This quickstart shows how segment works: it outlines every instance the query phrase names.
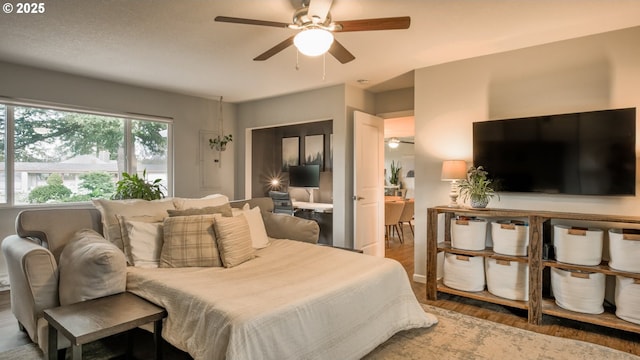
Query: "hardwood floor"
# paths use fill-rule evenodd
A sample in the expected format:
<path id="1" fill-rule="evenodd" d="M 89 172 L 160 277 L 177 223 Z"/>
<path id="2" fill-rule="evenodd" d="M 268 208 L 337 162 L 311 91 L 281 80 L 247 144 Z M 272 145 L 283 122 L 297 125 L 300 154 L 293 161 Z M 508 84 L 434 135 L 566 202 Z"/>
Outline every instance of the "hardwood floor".
<path id="1" fill-rule="evenodd" d="M 462 313 L 468 315 L 544 334 L 589 342 L 609 347 L 640 356 L 640 334 L 633 333 L 579 322 L 547 315 L 544 315 L 542 325 L 537 326 L 528 324 L 525 311 L 443 293 L 438 293 L 438 301 L 426 301 L 426 285 L 410 281 L 416 297 L 420 302 Z M 411 281 L 414 274 L 414 247 L 413 236 L 406 224 L 404 227 L 405 243 L 401 245 L 397 238 L 392 238 L 386 250 L 386 257 L 394 259 L 402 263 Z"/>
<path id="2" fill-rule="evenodd" d="M 412 287 L 417 299 L 421 302 L 459 312 L 468 315 L 524 329 L 545 334 L 590 342 L 620 350 L 640 356 L 640 335 L 633 333 L 577 322 L 545 315 L 543 319 L 543 324 L 539 326 L 534 326 L 527 323 L 526 313 L 523 311 L 461 297 L 440 293 L 437 301 L 426 301 L 426 286 L 411 280 L 414 270 L 414 244 L 413 237 L 407 225 L 404 226 L 405 240 L 404 244 L 400 244 L 397 237 L 392 237 L 386 250 L 387 256 L 400 262 L 406 270 Z M 10 299 L 8 291 L 2 291 L 0 295 L 0 352 L 26 344 L 30 341 L 26 333 L 20 331 L 16 321 L 10 309 Z"/>
<path id="3" fill-rule="evenodd" d="M 9 291 L 0 291 L 0 352 L 15 348 L 28 343 L 31 342 L 27 334 L 19 330 L 17 321 L 11 311 L 10 304 L 10 295 Z"/>

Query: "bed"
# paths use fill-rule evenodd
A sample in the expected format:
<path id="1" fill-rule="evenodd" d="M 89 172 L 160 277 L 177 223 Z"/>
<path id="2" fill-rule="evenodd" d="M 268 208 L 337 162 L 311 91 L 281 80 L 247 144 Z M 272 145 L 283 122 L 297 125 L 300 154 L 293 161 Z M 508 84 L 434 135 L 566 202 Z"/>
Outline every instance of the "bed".
<path id="1" fill-rule="evenodd" d="M 424 312 L 411 289 L 405 270 L 398 262 L 334 248 L 295 241 L 271 239 L 270 245 L 255 252 L 255 258 L 232 268 L 210 267 L 158 268 L 153 269 L 128 267 L 126 289 L 167 309 L 168 315 L 163 328 L 163 337 L 174 346 L 188 353 L 195 359 L 251 359 L 359 359 L 399 331 L 419 327 L 428 327 L 438 322 L 434 316 Z"/>

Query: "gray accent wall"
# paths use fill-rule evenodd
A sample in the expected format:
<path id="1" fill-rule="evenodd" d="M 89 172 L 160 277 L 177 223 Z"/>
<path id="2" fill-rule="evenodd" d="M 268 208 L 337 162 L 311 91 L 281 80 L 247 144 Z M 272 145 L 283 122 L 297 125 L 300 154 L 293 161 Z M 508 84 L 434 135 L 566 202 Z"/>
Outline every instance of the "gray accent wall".
<path id="1" fill-rule="evenodd" d="M 276 177 L 286 180 L 286 174 L 282 168 L 282 138 L 297 137 L 299 141 L 299 161 L 297 165 L 305 165 L 305 137 L 309 135 L 324 135 L 324 163 L 320 171 L 331 172 L 332 166 L 330 144 L 330 139 L 333 129 L 333 120 L 326 120 L 324 121 L 317 121 L 292 125 L 280 126 L 258 129 L 252 131 L 252 160 L 251 197 L 267 196 L 270 189 L 269 180 Z"/>

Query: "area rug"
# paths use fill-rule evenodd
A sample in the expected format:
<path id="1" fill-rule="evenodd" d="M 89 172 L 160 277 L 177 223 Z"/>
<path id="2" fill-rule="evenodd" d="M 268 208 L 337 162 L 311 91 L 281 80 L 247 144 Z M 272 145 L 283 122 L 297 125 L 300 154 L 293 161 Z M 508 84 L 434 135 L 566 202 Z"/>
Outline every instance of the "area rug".
<path id="1" fill-rule="evenodd" d="M 545 335 L 472 317 L 451 311 L 423 304 L 425 311 L 435 314 L 439 320 L 438 324 L 426 329 L 414 329 L 398 333 L 366 356 L 364 360 L 417 360 L 428 359 L 451 360 L 495 360 L 499 359 L 520 360 L 600 359 L 615 360 L 640 360 L 640 357 L 602 346 L 585 342 Z M 120 354 L 125 345 L 122 339 L 115 338 L 108 341 L 89 344 L 84 348 L 84 359 L 93 360 L 101 360 L 108 359 Z M 0 360 L 19 359 L 44 359 L 42 352 L 32 343 L 0 354 Z M 152 358 L 138 352 L 150 349 L 150 335 L 141 330 L 136 336 L 136 348 L 135 355 L 139 358 Z M 188 355 L 165 345 L 164 359 L 189 359 Z"/>
<path id="2" fill-rule="evenodd" d="M 425 311 L 437 315 L 439 323 L 427 329 L 415 329 L 398 333 L 366 356 L 365 360 L 390 360 L 403 359 L 407 360 L 430 359 L 450 360 L 454 359 L 495 360 L 499 359 L 520 360 L 598 359 L 617 360 L 640 360 L 637 356 L 595 344 L 541 334 L 465 315 L 452 311 L 422 304 Z"/>

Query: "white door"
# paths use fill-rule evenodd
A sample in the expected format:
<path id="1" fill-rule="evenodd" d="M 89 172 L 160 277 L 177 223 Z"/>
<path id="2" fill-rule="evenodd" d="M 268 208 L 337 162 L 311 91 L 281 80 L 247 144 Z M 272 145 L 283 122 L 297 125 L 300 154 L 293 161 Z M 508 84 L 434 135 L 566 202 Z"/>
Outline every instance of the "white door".
<path id="1" fill-rule="evenodd" d="M 354 221 L 354 245 L 355 249 L 363 250 L 364 253 L 381 257 L 385 257 L 384 224 L 384 119 L 358 111 L 354 111 Z"/>

